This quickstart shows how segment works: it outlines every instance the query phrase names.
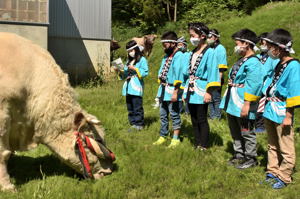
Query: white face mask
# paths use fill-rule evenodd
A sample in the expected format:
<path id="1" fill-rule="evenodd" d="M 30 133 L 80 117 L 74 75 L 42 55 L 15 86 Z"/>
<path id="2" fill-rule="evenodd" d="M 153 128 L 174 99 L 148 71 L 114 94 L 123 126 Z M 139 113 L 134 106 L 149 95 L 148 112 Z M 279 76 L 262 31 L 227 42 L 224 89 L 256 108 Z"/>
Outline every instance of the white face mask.
<path id="1" fill-rule="evenodd" d="M 278 59 L 279 58 L 278 55 L 276 57 L 272 52 L 274 51 L 271 49 L 267 51 L 268 56 L 273 59 Z"/>
<path id="2" fill-rule="evenodd" d="M 207 44 L 210 45 L 214 44 L 216 42 L 212 39 L 207 39 Z"/>
<path id="3" fill-rule="evenodd" d="M 200 38 L 191 37 L 190 40 L 191 44 L 194 46 L 198 46 L 200 42 Z"/>
<path id="4" fill-rule="evenodd" d="M 265 45 L 261 45 L 260 48 L 261 52 L 267 52 L 268 50 L 267 46 Z"/>
<path id="5" fill-rule="evenodd" d="M 135 51 L 131 51 L 130 53 L 129 51 L 129 56 L 133 58 L 135 55 Z"/>
<path id="6" fill-rule="evenodd" d="M 245 46 L 235 46 L 234 49 L 234 53 L 235 53 L 239 55 L 245 50 L 242 49 L 247 47 Z"/>

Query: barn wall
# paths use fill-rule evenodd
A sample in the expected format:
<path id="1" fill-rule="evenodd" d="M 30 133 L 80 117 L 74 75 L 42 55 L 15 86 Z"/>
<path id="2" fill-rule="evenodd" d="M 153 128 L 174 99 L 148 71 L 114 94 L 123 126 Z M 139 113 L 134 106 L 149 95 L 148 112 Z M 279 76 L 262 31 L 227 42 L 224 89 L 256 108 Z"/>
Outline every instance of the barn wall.
<path id="1" fill-rule="evenodd" d="M 15 24 L 0 24 L 0 32 L 9 32 L 17 34 L 30 40 L 39 45 L 45 49 L 47 49 L 47 38 L 48 30 L 47 26 L 37 26 L 33 25 Z"/>
<path id="2" fill-rule="evenodd" d="M 111 0 L 51 0 L 49 3 L 49 36 L 48 49 L 64 71 L 68 73 L 72 83 L 77 83 L 96 76 L 103 72 L 105 76 L 110 68 L 110 50 L 111 28 Z"/>
<path id="3" fill-rule="evenodd" d="M 110 67 L 110 41 L 83 40 L 79 39 L 53 38 L 49 38 L 49 51 L 54 57 L 56 61 L 61 67 L 65 72 L 69 74 L 69 78 L 72 84 L 77 84 L 81 83 L 81 82 L 100 75 L 104 75 L 108 74 Z"/>

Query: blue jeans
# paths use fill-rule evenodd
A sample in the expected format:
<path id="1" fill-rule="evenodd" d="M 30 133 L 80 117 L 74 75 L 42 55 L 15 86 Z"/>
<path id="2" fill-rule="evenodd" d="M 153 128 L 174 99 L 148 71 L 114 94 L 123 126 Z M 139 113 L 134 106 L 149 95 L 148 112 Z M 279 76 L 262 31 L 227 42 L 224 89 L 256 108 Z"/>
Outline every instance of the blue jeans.
<path id="1" fill-rule="evenodd" d="M 216 89 L 212 91 L 212 101 L 213 102 L 209 103 L 209 114 L 211 119 L 221 119 L 221 109 L 219 108 L 221 100 L 221 89 Z"/>
<path id="2" fill-rule="evenodd" d="M 160 104 L 160 117 L 161 123 L 160 136 L 166 136 L 168 135 L 169 125 L 169 113 L 172 120 L 172 122 L 173 130 L 177 130 L 181 128 L 180 109 L 180 102 L 175 102 L 171 103 L 170 101 L 162 101 Z"/>
<path id="3" fill-rule="evenodd" d="M 144 116 L 143 101 L 142 97 L 138 96 L 131 95 L 127 95 L 126 97 L 126 101 L 128 113 L 128 118 L 130 125 L 143 126 L 144 126 Z"/>

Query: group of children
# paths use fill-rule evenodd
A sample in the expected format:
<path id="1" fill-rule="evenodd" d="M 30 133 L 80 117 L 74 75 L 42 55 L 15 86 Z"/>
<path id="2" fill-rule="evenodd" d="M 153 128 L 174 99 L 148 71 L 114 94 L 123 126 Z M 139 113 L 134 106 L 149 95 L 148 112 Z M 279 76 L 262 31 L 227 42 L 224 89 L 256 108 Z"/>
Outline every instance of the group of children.
<path id="1" fill-rule="evenodd" d="M 300 62 L 289 55 L 294 52 L 292 48 L 292 37 L 289 32 L 283 29 L 276 29 L 271 32 L 262 34 L 258 37 L 255 32 L 248 29 L 243 29 L 233 34 L 232 38 L 235 43 L 234 52 L 240 57 L 229 71 L 227 88 L 221 100 L 221 87 L 224 82 L 223 72 L 227 70 L 226 49 L 220 44 L 220 36 L 217 30 L 213 29 L 209 30 L 205 24 L 199 22 L 187 24 L 191 44 L 195 47 L 193 51 L 187 52 L 187 42 L 182 38 L 177 38 L 176 32 L 168 31 L 162 35 L 161 41 L 165 54 L 158 73 L 159 86 L 157 96 L 159 100 L 161 128 L 159 139 L 152 144 L 160 145 L 166 142 L 169 131 L 169 114 L 172 121 L 173 137 L 168 148 L 174 148 L 180 144 L 179 136 L 181 125 L 180 115 L 183 101 L 187 106 L 190 114 L 195 136 L 194 146 L 196 150 L 206 150 L 209 146 L 209 134 L 208 111 L 209 107 L 211 118 L 221 118 L 221 108 L 227 113 L 228 124 L 233 141 L 234 155 L 227 163 L 239 169 L 245 169 L 257 165 L 256 134 L 254 130 L 266 130 L 268 135 L 268 162 L 265 182 L 270 183 L 274 189 L 279 189 L 284 187 L 292 181 L 291 177 L 295 164 L 295 155 L 293 123 L 294 108 L 300 105 Z M 131 125 L 131 129 L 142 130 L 144 125 L 144 114 L 142 104 L 142 98 L 144 86 L 143 78 L 148 75 L 148 65 L 135 41 L 130 41 L 126 47 L 128 54 L 128 60 L 123 72 L 119 70 L 119 75 L 126 80 L 123 87 L 123 93 L 126 97 L 129 121 Z M 260 45 L 260 54 L 256 55 L 258 41 Z"/>

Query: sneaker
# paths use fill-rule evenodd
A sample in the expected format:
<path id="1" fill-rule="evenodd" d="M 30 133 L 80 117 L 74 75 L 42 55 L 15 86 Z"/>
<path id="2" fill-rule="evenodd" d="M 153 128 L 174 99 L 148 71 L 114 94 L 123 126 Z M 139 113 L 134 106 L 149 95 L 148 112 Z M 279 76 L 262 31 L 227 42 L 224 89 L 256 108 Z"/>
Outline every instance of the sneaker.
<path id="1" fill-rule="evenodd" d="M 198 145 L 193 148 L 197 151 L 199 150 L 202 151 L 206 151 L 208 149 L 199 145 Z"/>
<path id="2" fill-rule="evenodd" d="M 277 178 L 274 179 L 277 181 L 277 182 L 272 185 L 272 188 L 275 189 L 281 189 L 285 187 L 286 187 L 286 185 L 281 179 Z"/>
<path id="3" fill-rule="evenodd" d="M 265 132 L 265 129 L 261 127 L 255 129 L 255 133 L 261 133 Z"/>
<path id="4" fill-rule="evenodd" d="M 254 158 L 250 158 L 252 159 L 245 159 L 244 162 L 243 162 L 235 167 L 238 169 L 246 169 L 252 167 L 259 165 L 258 164 L 257 160 Z"/>
<path id="5" fill-rule="evenodd" d="M 273 184 L 277 182 L 276 179 L 277 177 L 270 173 L 268 173 L 267 172 L 266 177 L 264 181 L 260 181 L 259 185 L 260 184 Z"/>
<path id="6" fill-rule="evenodd" d="M 128 133 L 134 132 L 136 130 L 134 126 L 136 125 L 132 125 L 128 130 Z"/>
<path id="7" fill-rule="evenodd" d="M 142 126 L 134 125 L 133 128 L 137 130 L 138 131 L 139 131 L 143 130 L 144 126 Z"/>
<path id="8" fill-rule="evenodd" d="M 167 140 L 165 137 L 161 136 L 160 136 L 158 140 L 153 143 L 153 145 L 160 145 L 166 142 Z"/>
<path id="9" fill-rule="evenodd" d="M 232 158 L 228 160 L 228 165 L 233 166 L 235 166 L 242 163 L 244 160 L 244 158 L 238 158 L 234 156 Z"/>
<path id="10" fill-rule="evenodd" d="M 177 147 L 180 143 L 180 140 L 178 139 L 172 139 L 170 145 L 166 148 L 173 148 Z"/>

